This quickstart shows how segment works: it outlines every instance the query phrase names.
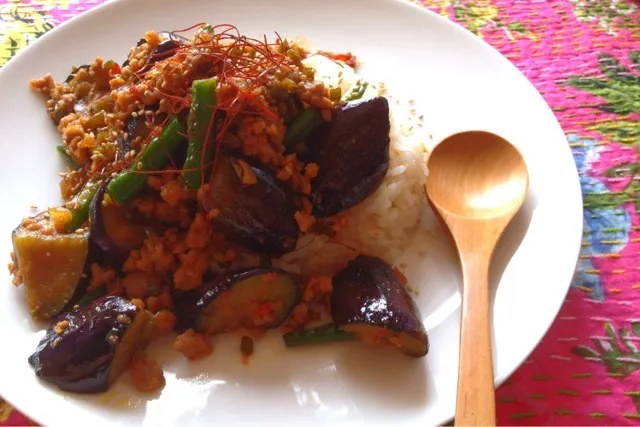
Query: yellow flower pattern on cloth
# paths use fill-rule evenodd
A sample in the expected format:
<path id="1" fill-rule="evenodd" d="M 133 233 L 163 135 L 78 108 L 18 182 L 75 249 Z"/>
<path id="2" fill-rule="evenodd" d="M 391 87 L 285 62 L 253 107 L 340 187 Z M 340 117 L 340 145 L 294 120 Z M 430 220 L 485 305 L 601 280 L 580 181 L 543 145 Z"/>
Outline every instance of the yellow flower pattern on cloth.
<path id="1" fill-rule="evenodd" d="M 415 3 L 426 6 L 433 11 L 438 13 L 443 16 L 452 18 L 473 33 L 480 37 L 484 38 L 485 34 L 488 30 L 500 30 L 504 32 L 509 39 L 513 40 L 524 37 L 535 41 L 537 37 L 520 22 L 516 21 L 507 22 L 508 16 L 505 11 L 500 9 L 494 0 L 410 0 Z"/>
<path id="2" fill-rule="evenodd" d="M 579 172 L 585 207 L 585 229 L 582 251 L 569 296 L 541 345 L 529 356 L 529 360 L 496 392 L 497 425 L 637 425 L 640 420 L 640 324 L 638 317 L 640 282 L 640 228 L 637 224 L 640 211 L 639 151 L 640 143 L 640 73 L 640 0 L 408 0 L 456 22 L 490 43 L 521 69 L 549 103 L 565 132 Z M 54 26 L 106 0 L 0 0 L 0 67 L 19 51 Z M 0 426 L 35 425 L 0 396 Z"/>
<path id="3" fill-rule="evenodd" d="M 34 5 L 41 6 L 43 10 L 47 11 L 55 6 L 61 9 L 69 9 L 69 6 L 72 2 L 72 0 L 31 0 L 30 3 Z"/>
<path id="4" fill-rule="evenodd" d="M 524 25 L 517 21 L 509 22 L 504 22 L 502 18 L 505 18 L 498 7 L 494 4 L 492 0 L 452 0 L 453 12 L 455 18 L 469 30 L 480 37 L 484 37 L 484 31 L 491 29 L 499 29 L 505 31 L 509 38 L 513 40 L 518 36 L 535 39 L 534 35 L 524 27 Z"/>
<path id="5" fill-rule="evenodd" d="M 13 411 L 13 408 L 5 402 L 4 401 L 0 401 L 0 422 L 3 422 L 7 420 Z"/>
<path id="6" fill-rule="evenodd" d="M 15 0 L 13 0 L 8 3 L 0 5 L 0 66 L 4 64 L 20 50 L 36 39 L 36 38 L 53 28 L 51 21 L 41 12 L 28 5 L 23 4 Z M 55 4 L 55 2 L 49 2 L 48 3 Z M 46 3 L 41 0 L 40 3 Z"/>
<path id="7" fill-rule="evenodd" d="M 431 10 L 436 11 L 443 16 L 449 16 L 449 9 L 452 4 L 452 0 L 427 0 L 420 2 L 419 0 L 418 3 L 423 3 L 429 6 Z"/>
<path id="8" fill-rule="evenodd" d="M 460 0 L 454 0 L 454 9 L 456 13 L 456 16 L 462 17 L 466 27 L 471 31 L 479 35 L 481 29 L 490 25 L 493 24 L 498 16 L 498 9 L 492 3 L 490 0 L 479 0 L 471 2 Z"/>

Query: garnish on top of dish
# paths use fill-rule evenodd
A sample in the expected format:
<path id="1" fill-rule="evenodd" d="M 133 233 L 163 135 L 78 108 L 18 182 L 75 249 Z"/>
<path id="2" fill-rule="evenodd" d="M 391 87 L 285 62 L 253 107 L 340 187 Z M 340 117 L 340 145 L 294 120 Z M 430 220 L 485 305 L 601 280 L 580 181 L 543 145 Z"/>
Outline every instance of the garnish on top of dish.
<path id="1" fill-rule="evenodd" d="M 233 25 L 197 25 L 192 39 L 172 33 L 147 32 L 122 64 L 97 57 L 91 64 L 79 66 L 61 84 L 48 75 L 30 83 L 45 98 L 47 111 L 62 137 L 57 151 L 69 162 L 59 186 L 64 203 L 22 221 L 12 234 L 14 250 L 10 267 L 16 285 L 24 285 L 29 312 L 34 319 L 51 323 L 30 361 L 38 377 L 71 392 L 92 393 L 106 390 L 127 368 L 137 389 L 149 391 L 164 385 L 161 367 L 144 351 L 149 340 L 177 331 L 174 348 L 190 359 L 204 358 L 213 351 L 212 336 L 232 332 L 243 334 L 240 348 L 245 362 L 254 351 L 254 341 L 265 329 L 281 329 L 286 347 L 331 341 L 356 340 L 397 349 L 416 358 L 428 354 L 428 341 L 420 313 L 413 301 L 399 259 L 418 225 L 424 201 L 424 147 L 400 139 L 384 87 L 358 77 L 354 55 L 312 52 L 278 36 L 272 41 L 242 36 Z"/>

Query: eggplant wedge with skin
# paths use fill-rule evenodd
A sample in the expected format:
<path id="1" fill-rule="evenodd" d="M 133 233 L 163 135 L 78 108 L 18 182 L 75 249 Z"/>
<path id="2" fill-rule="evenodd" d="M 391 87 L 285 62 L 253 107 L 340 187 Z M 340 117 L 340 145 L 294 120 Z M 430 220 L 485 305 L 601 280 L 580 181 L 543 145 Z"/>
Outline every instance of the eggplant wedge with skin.
<path id="1" fill-rule="evenodd" d="M 422 322 L 420 312 L 392 266 L 379 258 L 360 255 L 333 277 L 333 290 L 330 301 L 332 318 L 338 329 L 355 334 L 361 340 L 376 345 L 387 345 L 395 347 L 410 356 L 421 357 L 428 353 L 429 346 L 427 334 Z"/>
<path id="2" fill-rule="evenodd" d="M 28 361 L 35 371 L 36 376 L 44 381 L 58 386 L 61 390 L 79 393 L 98 393 L 106 391 L 113 383 L 128 367 L 135 352 L 147 343 L 153 330 L 153 315 L 146 310 L 142 310 L 124 298 L 116 296 L 110 296 L 98 300 L 88 306 L 77 309 L 60 316 L 52 324 Z"/>
<path id="3" fill-rule="evenodd" d="M 90 205 L 89 211 L 90 225 L 90 239 L 96 250 L 96 254 L 101 261 L 115 267 L 120 267 L 127 259 L 131 250 L 139 248 L 146 237 L 145 229 L 128 221 L 124 216 L 123 208 L 113 203 L 105 204 L 106 184 L 102 184 L 97 191 Z"/>
<path id="4" fill-rule="evenodd" d="M 230 239 L 252 251 L 273 255 L 281 255 L 295 249 L 299 231 L 295 216 L 296 209 L 293 192 L 288 189 L 269 173 L 257 167 L 252 166 L 240 159 L 220 157 L 216 165 L 212 179 L 201 200 L 204 210 L 208 212 L 214 224 Z"/>
<path id="5" fill-rule="evenodd" d="M 52 225 L 46 214 L 42 214 L 26 220 L 12 232 L 12 241 L 17 263 L 26 292 L 27 304 L 30 313 L 34 320 L 47 320 L 58 314 L 72 297 L 82 280 L 89 256 L 89 233 L 85 231 L 67 234 L 52 232 Z"/>
<path id="6" fill-rule="evenodd" d="M 242 328 L 251 328 L 268 329 L 278 327 L 289 315 L 292 309 L 301 300 L 301 287 L 297 277 L 287 272 L 271 268 L 253 268 L 223 274 L 184 295 L 178 300 L 175 311 L 177 316 L 176 331 L 181 333 L 190 328 L 200 332 L 212 335 L 224 332 L 229 332 Z"/>
<path id="7" fill-rule="evenodd" d="M 331 123 L 323 130 L 324 136 L 320 143 L 318 160 L 319 172 L 317 177 L 313 179 L 310 199 L 314 207 L 313 214 L 318 217 L 329 217 L 359 204 L 373 193 L 381 184 L 389 168 L 390 122 L 388 101 L 383 96 L 367 100 L 350 103 L 336 110 Z"/>

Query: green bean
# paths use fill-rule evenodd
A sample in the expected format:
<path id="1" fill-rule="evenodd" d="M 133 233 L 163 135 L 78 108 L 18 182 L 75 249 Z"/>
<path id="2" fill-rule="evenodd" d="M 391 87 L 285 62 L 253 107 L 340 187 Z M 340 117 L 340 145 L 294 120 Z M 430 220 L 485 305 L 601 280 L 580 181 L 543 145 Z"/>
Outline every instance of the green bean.
<path id="1" fill-rule="evenodd" d="M 215 127 L 212 122 L 217 99 L 216 94 L 218 78 L 214 77 L 209 79 L 197 80 L 192 83 L 192 102 L 188 119 L 188 133 L 189 141 L 186 158 L 183 167 L 182 175 L 188 189 L 197 190 L 203 181 L 203 175 L 208 176 L 210 172 L 210 165 L 203 170 L 203 166 L 211 161 L 215 152 L 213 144 L 207 144 L 207 135 L 211 140 L 215 135 Z"/>
<path id="2" fill-rule="evenodd" d="M 88 220 L 89 214 L 89 207 L 100 185 L 100 181 L 90 181 L 85 184 L 83 189 L 79 192 L 71 203 L 72 207 L 70 209 L 72 216 L 71 220 L 66 224 L 65 228 L 67 232 L 71 233 L 79 228 Z"/>
<path id="3" fill-rule="evenodd" d="M 353 101 L 361 99 L 363 96 L 368 87 L 368 82 L 360 80 L 358 80 L 353 88 L 349 94 L 345 99 L 347 101 Z"/>
<path id="4" fill-rule="evenodd" d="M 137 193 L 146 183 L 148 174 L 138 172 L 151 171 L 157 171 L 164 167 L 169 160 L 169 156 L 183 143 L 185 139 L 183 126 L 179 122 L 177 118 L 171 117 L 165 126 L 160 136 L 152 139 L 139 157 L 137 162 L 133 164 L 126 170 L 121 172 L 109 182 L 107 189 L 112 199 L 117 203 L 122 204 L 132 199 Z"/>
<path id="5" fill-rule="evenodd" d="M 290 147 L 306 138 L 323 122 L 321 114 L 318 110 L 311 108 L 307 109 L 290 124 L 287 129 L 285 134 L 283 143 L 286 147 Z"/>
<path id="6" fill-rule="evenodd" d="M 351 341 L 356 339 L 355 335 L 351 333 L 337 329 L 333 324 L 328 324 L 320 326 L 285 334 L 283 337 L 286 347 L 291 347 L 322 343 L 340 341 Z"/>
<path id="7" fill-rule="evenodd" d="M 107 293 L 105 286 L 101 286 L 91 291 L 89 291 L 79 299 L 75 305 L 82 307 L 88 305 L 97 299 L 103 296 Z"/>

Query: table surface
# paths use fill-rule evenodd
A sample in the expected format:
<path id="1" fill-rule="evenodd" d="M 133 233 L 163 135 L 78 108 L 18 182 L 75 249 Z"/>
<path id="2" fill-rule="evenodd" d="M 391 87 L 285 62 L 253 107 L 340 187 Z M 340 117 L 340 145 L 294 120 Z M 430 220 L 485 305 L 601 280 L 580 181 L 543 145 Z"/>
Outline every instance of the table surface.
<path id="1" fill-rule="evenodd" d="M 640 425 L 640 225 L 638 214 L 640 210 L 640 182 L 636 178 L 640 140 L 640 1 L 631 0 L 424 0 L 418 3 L 459 23 L 494 46 L 517 66 L 534 84 L 554 111 L 565 132 L 575 158 L 584 197 L 584 236 L 579 263 L 567 298 L 554 324 L 532 355 L 497 392 L 498 424 L 506 425 Z M 105 0 L 0 0 L 0 66 L 21 49 L 59 23 L 99 4 Z M 33 424 L 0 398 L 0 426 Z"/>

